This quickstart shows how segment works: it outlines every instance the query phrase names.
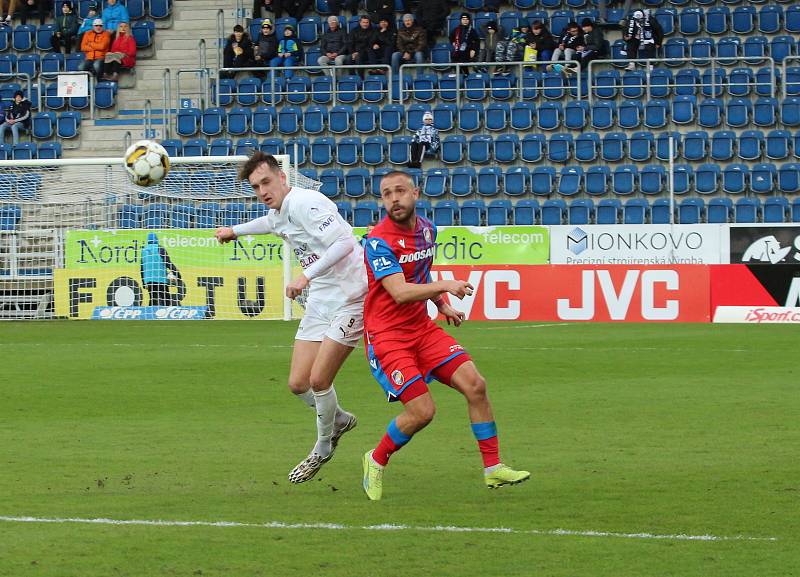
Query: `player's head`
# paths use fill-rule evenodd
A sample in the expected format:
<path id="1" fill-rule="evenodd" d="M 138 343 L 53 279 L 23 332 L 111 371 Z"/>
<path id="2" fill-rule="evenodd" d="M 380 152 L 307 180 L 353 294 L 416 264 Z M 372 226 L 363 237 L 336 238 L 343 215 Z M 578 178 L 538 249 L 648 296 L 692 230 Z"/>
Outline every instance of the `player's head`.
<path id="1" fill-rule="evenodd" d="M 271 209 L 279 210 L 290 189 L 287 182 L 286 176 L 275 157 L 257 150 L 242 166 L 240 172 L 240 179 L 248 181 L 257 197 Z"/>
<path id="2" fill-rule="evenodd" d="M 380 185 L 381 198 L 388 217 L 393 221 L 400 224 L 410 223 L 415 217 L 416 202 L 419 197 L 419 190 L 415 185 L 411 176 L 401 171 L 395 171 L 389 173 L 382 178 Z"/>

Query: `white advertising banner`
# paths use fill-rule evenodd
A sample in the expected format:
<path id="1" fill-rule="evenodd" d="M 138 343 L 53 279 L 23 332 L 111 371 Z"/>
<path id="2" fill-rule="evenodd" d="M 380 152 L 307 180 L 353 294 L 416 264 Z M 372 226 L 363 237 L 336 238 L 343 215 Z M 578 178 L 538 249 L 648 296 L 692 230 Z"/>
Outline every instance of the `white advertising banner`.
<path id="1" fill-rule="evenodd" d="M 589 265 L 607 265 L 612 264 L 629 265 L 714 264 L 727 264 L 729 260 L 729 235 L 726 225 L 708 224 L 694 225 L 567 225 L 551 226 L 550 257 L 551 264 Z"/>
<path id="2" fill-rule="evenodd" d="M 57 76 L 57 97 L 61 98 L 68 97 L 86 97 L 89 93 L 88 74 L 61 74 Z"/>
<path id="3" fill-rule="evenodd" d="M 800 324 L 800 308 L 794 307 L 762 306 L 718 306 L 714 312 L 713 323 L 748 323 L 759 324 L 763 323 L 780 324 Z"/>

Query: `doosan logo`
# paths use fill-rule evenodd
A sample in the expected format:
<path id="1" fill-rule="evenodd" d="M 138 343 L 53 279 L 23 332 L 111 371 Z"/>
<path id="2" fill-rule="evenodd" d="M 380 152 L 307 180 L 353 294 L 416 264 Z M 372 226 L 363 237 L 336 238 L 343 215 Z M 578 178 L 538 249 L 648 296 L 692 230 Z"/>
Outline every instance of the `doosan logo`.
<path id="1" fill-rule="evenodd" d="M 418 251 L 411 253 L 401 255 L 399 262 L 400 263 L 414 262 L 428 258 L 432 258 L 434 255 L 434 247 L 430 247 L 430 248 L 423 250 Z"/>

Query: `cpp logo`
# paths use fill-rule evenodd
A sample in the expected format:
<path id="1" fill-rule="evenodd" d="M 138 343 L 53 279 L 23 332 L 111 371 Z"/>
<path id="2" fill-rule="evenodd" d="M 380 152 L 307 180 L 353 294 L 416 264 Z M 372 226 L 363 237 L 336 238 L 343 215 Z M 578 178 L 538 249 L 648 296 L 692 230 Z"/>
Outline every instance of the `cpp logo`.
<path id="1" fill-rule="evenodd" d="M 567 234 L 567 247 L 573 254 L 578 255 L 588 249 L 588 234 L 580 228 L 576 227 Z"/>
<path id="2" fill-rule="evenodd" d="M 157 320 L 188 320 L 197 318 L 200 313 L 197 309 L 191 309 L 180 307 L 167 307 L 165 308 L 159 308 L 156 310 L 154 315 Z"/>
<path id="3" fill-rule="evenodd" d="M 124 307 L 107 307 L 100 310 L 99 315 L 101 319 L 128 320 L 133 320 L 141 318 L 142 313 L 141 309 Z"/>

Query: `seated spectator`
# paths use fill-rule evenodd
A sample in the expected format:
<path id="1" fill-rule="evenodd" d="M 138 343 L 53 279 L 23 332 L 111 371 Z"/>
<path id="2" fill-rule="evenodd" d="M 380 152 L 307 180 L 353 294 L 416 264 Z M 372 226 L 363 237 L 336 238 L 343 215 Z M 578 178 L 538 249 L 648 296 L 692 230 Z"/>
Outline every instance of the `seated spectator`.
<path id="1" fill-rule="evenodd" d="M 451 62 L 475 62 L 480 47 L 480 38 L 477 32 L 472 25 L 472 21 L 471 16 L 465 12 L 461 14 L 459 26 L 455 27 L 450 35 L 451 51 Z M 461 70 L 465 75 L 468 71 L 467 67 L 462 67 Z"/>
<path id="2" fill-rule="evenodd" d="M 533 42 L 537 55 L 537 60 L 545 62 L 550 61 L 553 57 L 553 53 L 556 47 L 556 41 L 546 25 L 540 21 L 535 21 L 532 25 L 531 32 L 531 36 L 528 40 Z"/>
<path id="3" fill-rule="evenodd" d="M 101 18 L 103 19 L 106 30 L 110 31 L 112 34 L 116 33 L 118 27 L 121 22 L 129 23 L 130 19 L 128 11 L 125 5 L 124 5 L 117 0 L 107 0 L 107 4 L 103 10 Z"/>
<path id="4" fill-rule="evenodd" d="M 85 19 L 81 20 L 77 35 L 77 46 L 80 47 L 83 36 L 86 32 L 91 31 L 93 27 L 93 22 L 98 16 L 98 12 L 99 8 L 97 3 L 89 3 L 87 16 Z"/>
<path id="5" fill-rule="evenodd" d="M 663 39 L 663 30 L 655 18 L 651 16 L 649 10 L 636 10 L 628 22 L 623 34 L 626 44 L 626 53 L 629 59 L 633 60 L 639 58 L 655 58 L 657 49 L 661 46 Z M 626 70 L 635 70 L 636 62 L 630 62 Z"/>
<path id="6" fill-rule="evenodd" d="M 135 66 L 136 60 L 136 42 L 131 33 L 129 22 L 120 22 L 118 28 L 117 33 L 111 45 L 110 51 L 105 55 L 103 71 L 103 80 L 117 82 L 119 77 L 119 72 L 123 70 L 130 70 Z"/>
<path id="7" fill-rule="evenodd" d="M 14 94 L 14 102 L 6 113 L 4 122 L 0 126 L 0 143 L 5 142 L 5 135 L 7 131 L 11 132 L 14 146 L 19 143 L 19 134 L 22 129 L 29 129 L 31 122 L 30 118 L 31 102 L 27 100 L 21 90 L 17 90 Z"/>
<path id="8" fill-rule="evenodd" d="M 328 0 L 328 7 L 332 14 L 337 16 L 341 13 L 342 9 L 347 9 L 353 16 L 358 12 L 359 0 Z"/>
<path id="9" fill-rule="evenodd" d="M 278 55 L 269 63 L 273 67 L 286 67 L 301 66 L 303 63 L 303 53 L 300 41 L 296 36 L 293 26 L 286 25 L 283 32 L 283 37 L 278 43 Z M 294 70 L 285 70 L 285 78 L 292 78 L 294 74 Z"/>
<path id="10" fill-rule="evenodd" d="M 585 18 L 581 23 L 584 39 L 584 44 L 577 49 L 577 59 L 584 71 L 589 62 L 600 58 L 606 55 L 606 42 L 602 30 L 594 25 L 591 19 Z M 567 73 L 575 73 L 575 68 L 571 67 L 567 69 Z"/>
<path id="11" fill-rule="evenodd" d="M 396 43 L 396 47 L 398 51 L 393 53 L 391 62 L 393 72 L 397 74 L 401 65 L 413 62 L 417 64 L 421 64 L 425 62 L 425 51 L 427 47 L 427 35 L 425 31 L 422 27 L 415 23 L 413 14 L 408 13 L 403 16 L 403 25 L 397 32 Z"/>
<path id="12" fill-rule="evenodd" d="M 320 45 L 321 55 L 318 59 L 319 66 L 327 66 L 333 64 L 340 66 L 344 64 L 347 60 L 348 46 L 349 41 L 347 33 L 339 26 L 339 17 L 332 15 L 327 18 L 328 26 L 328 30 L 321 36 Z"/>
<path id="13" fill-rule="evenodd" d="M 271 61 L 278 56 L 278 39 L 275 33 L 272 20 L 266 17 L 262 22 L 260 32 L 254 43 L 254 65 L 266 67 L 270 66 Z M 266 75 L 260 71 L 256 75 L 262 77 Z"/>
<path id="14" fill-rule="evenodd" d="M 39 20 L 40 25 L 44 25 L 49 11 L 49 7 L 53 4 L 52 0 L 22 0 L 21 24 L 26 25 L 28 19 L 34 11 L 38 12 Z"/>
<path id="15" fill-rule="evenodd" d="M 394 23 L 394 0 L 366 0 L 365 5 L 366 11 L 372 24 L 379 25 L 381 19 L 385 17 L 390 24 L 390 28 L 393 29 L 396 27 Z"/>
<path id="16" fill-rule="evenodd" d="M 423 115 L 423 125 L 414 134 L 410 147 L 410 159 L 408 165 L 409 168 L 421 168 L 423 160 L 425 156 L 434 156 L 439 149 L 440 145 L 439 131 L 433 125 L 433 113 L 427 110 Z"/>
<path id="17" fill-rule="evenodd" d="M 501 28 L 495 20 L 491 20 L 485 24 L 483 28 L 484 34 L 484 38 L 482 42 L 482 46 L 478 60 L 482 62 L 494 62 L 498 44 L 502 33 Z"/>
<path id="18" fill-rule="evenodd" d="M 557 61 L 563 59 L 566 61 L 571 61 L 575 59 L 577 47 L 585 44 L 582 32 L 576 21 L 570 21 L 565 29 L 553 54 L 552 60 Z M 564 69 L 561 65 L 548 65 L 547 70 L 553 70 L 560 72 Z"/>
<path id="19" fill-rule="evenodd" d="M 227 41 L 223 51 L 223 68 L 244 68 L 252 66 L 254 58 L 254 51 L 252 42 L 242 26 L 237 24 L 233 27 L 233 32 Z M 232 71 L 228 71 L 220 74 L 220 78 L 234 78 L 236 73 Z"/>
<path id="20" fill-rule="evenodd" d="M 81 41 L 81 50 L 85 56 L 85 60 L 81 66 L 81 70 L 89 72 L 98 78 L 101 76 L 105 57 L 111 46 L 111 36 L 110 32 L 104 29 L 103 20 L 99 18 L 93 19 L 93 25 L 92 29 L 84 34 Z"/>
<path id="21" fill-rule="evenodd" d="M 396 43 L 396 31 L 389 26 L 389 19 L 383 15 L 379 20 L 378 28 L 373 31 L 373 37 L 369 51 L 369 63 L 373 65 L 388 65 L 391 63 L 392 53 Z M 369 71 L 374 74 L 382 74 L 386 73 L 386 69 L 381 68 L 377 68 Z"/>
<path id="22" fill-rule="evenodd" d="M 255 19 L 260 18 L 263 16 L 274 19 L 280 18 L 282 13 L 282 7 L 281 0 L 254 0 L 252 17 Z"/>
<path id="23" fill-rule="evenodd" d="M 10 26 L 12 21 L 12 18 L 15 13 L 16 5 L 17 0 L 7 0 L 7 3 L 2 0 L 0 0 L 0 13 L 4 13 L 7 15 L 1 20 L 0 24 L 4 24 Z M 5 5 L 5 11 L 3 9 Z"/>
<path id="24" fill-rule="evenodd" d="M 281 0 L 281 7 L 290 17 L 294 18 L 298 21 L 302 19 L 310 9 L 311 4 L 311 0 Z"/>
<path id="25" fill-rule="evenodd" d="M 352 31 L 349 36 L 350 62 L 352 64 L 359 65 L 368 64 L 369 58 L 369 51 L 373 37 L 373 32 L 369 18 L 363 14 L 359 19 L 359 26 Z"/>
<path id="26" fill-rule="evenodd" d="M 500 62 L 514 62 L 522 60 L 530 29 L 528 21 L 523 19 L 517 27 L 513 28 L 506 39 L 498 42 L 496 48 L 495 57 L 495 61 Z M 504 72 L 506 67 L 499 67 L 496 72 Z"/>
<path id="27" fill-rule="evenodd" d="M 72 11 L 72 5 L 69 1 L 62 4 L 62 14 L 57 17 L 55 23 L 55 31 L 51 38 L 52 47 L 54 52 L 61 52 L 62 48 L 65 54 L 70 54 L 78 31 L 78 23 L 77 18 Z"/>
<path id="28" fill-rule="evenodd" d="M 441 34 L 445 26 L 447 18 L 450 12 L 450 6 L 447 0 L 423 0 L 419 4 L 415 14 L 417 22 L 426 30 L 427 38 L 427 47 L 434 47 L 437 36 Z"/>

